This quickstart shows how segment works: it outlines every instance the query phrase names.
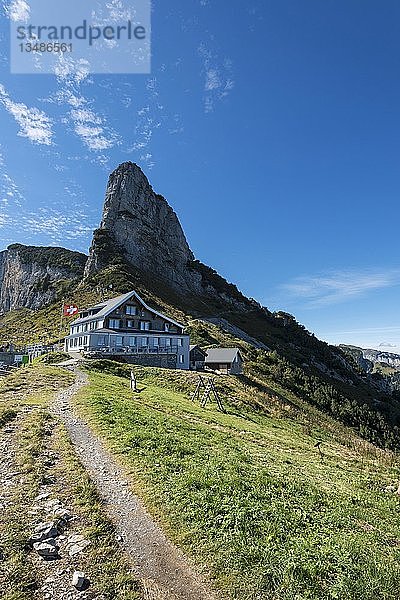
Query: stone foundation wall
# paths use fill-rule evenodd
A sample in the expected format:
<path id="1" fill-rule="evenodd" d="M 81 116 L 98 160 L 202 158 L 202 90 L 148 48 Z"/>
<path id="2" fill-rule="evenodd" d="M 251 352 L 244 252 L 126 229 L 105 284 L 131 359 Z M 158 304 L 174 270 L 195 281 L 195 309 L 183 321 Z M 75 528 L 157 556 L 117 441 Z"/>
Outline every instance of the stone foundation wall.
<path id="1" fill-rule="evenodd" d="M 105 358 L 116 361 L 140 366 L 151 367 L 156 367 L 170 369 L 177 369 L 177 355 L 175 354 L 162 355 L 152 354 L 112 355 L 105 355 L 99 353 L 90 357 L 92 358 L 101 359 Z"/>

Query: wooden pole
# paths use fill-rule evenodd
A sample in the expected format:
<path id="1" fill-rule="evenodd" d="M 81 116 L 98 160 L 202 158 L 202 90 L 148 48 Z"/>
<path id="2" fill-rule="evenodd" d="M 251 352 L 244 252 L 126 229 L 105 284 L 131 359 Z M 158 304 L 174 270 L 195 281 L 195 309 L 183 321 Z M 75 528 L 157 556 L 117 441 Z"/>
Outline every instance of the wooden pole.
<path id="1" fill-rule="evenodd" d="M 64 310 L 65 300 L 63 300 L 62 303 L 60 319 L 59 338 L 59 344 L 61 344 L 62 331 L 63 327 Z"/>
<path id="2" fill-rule="evenodd" d="M 133 370 L 131 370 L 130 375 L 130 386 L 132 391 L 137 393 L 138 392 L 137 385 L 137 380 L 135 374 Z"/>

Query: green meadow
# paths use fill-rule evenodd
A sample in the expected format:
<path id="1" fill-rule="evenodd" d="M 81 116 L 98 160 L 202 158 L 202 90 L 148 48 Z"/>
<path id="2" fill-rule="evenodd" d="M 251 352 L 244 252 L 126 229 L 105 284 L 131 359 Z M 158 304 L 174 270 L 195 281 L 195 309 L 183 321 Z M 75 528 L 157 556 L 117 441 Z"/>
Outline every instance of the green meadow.
<path id="1" fill-rule="evenodd" d="M 103 361 L 93 363 L 88 371 L 90 383 L 76 398 L 77 407 L 125 466 L 131 478 L 133 487 L 170 536 L 213 580 L 216 588 L 229 598 L 245 600 L 397 599 L 400 576 L 400 498 L 393 490 L 399 479 L 399 465 L 396 457 L 361 440 L 350 430 L 329 420 L 310 418 L 300 408 L 297 413 L 267 402 L 264 409 L 254 409 L 256 392 L 242 380 L 229 377 L 219 378 L 217 384 L 227 410 L 223 415 L 212 401 L 203 409 L 189 397 L 195 386 L 196 374 L 137 367 L 140 393 L 135 394 L 129 389 L 128 368 Z"/>

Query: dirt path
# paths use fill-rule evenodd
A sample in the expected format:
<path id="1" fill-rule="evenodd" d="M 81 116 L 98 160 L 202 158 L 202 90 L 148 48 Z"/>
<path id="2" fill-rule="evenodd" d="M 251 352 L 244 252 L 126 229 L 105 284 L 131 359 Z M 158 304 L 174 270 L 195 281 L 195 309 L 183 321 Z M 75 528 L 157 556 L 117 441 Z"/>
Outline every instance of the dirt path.
<path id="1" fill-rule="evenodd" d="M 21 475 L 16 471 L 15 460 L 16 455 L 15 442 L 14 438 L 18 428 L 18 426 L 21 416 L 18 418 L 5 425 L 3 429 L 0 432 L 0 453 L 1 457 L 0 466 L 0 511 L 2 511 L 8 507 L 12 501 L 12 494 L 16 479 Z"/>
<path id="2" fill-rule="evenodd" d="M 137 496 L 129 490 L 128 482 L 121 468 L 85 423 L 74 413 L 69 401 L 87 382 L 87 375 L 76 369 L 76 382 L 69 388 L 58 394 L 52 405 L 52 412 L 65 424 L 79 458 L 89 473 L 105 503 L 105 510 L 114 523 L 118 534 L 121 538 L 120 543 L 132 560 L 137 576 L 145 585 L 148 600 L 154 599 L 189 600 L 216 600 L 217 596 L 213 594 L 194 572 L 181 552 L 168 541 L 160 528 L 152 519 Z"/>

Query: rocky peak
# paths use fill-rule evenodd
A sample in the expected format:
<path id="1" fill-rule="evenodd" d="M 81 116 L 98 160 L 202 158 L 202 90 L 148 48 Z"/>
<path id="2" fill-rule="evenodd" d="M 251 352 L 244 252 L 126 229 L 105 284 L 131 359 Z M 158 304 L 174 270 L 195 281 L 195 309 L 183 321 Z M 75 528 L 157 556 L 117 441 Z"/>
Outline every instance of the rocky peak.
<path id="1" fill-rule="evenodd" d="M 196 260 L 189 246 L 177 216 L 164 197 L 155 193 L 147 178 L 138 165 L 131 162 L 127 162 L 120 165 L 109 177 L 100 228 L 95 231 L 85 271 L 85 278 L 95 274 L 111 264 L 118 253 L 126 261 L 144 273 L 149 278 L 162 280 L 181 295 L 187 295 L 217 299 L 234 307 L 239 310 L 262 309 L 258 304 L 244 297 L 234 285 L 230 284 L 213 270 Z"/>
<path id="2" fill-rule="evenodd" d="M 146 176 L 138 166 L 130 161 L 122 164 L 110 175 L 107 187 L 100 231 L 107 233 L 123 253 L 127 261 L 141 269 L 167 279 L 175 286 L 184 284 L 186 278 L 183 274 L 189 262 L 194 259 L 177 216 L 171 207 L 163 197 L 155 193 Z M 99 270 L 103 266 L 99 260 L 96 236 L 90 252 L 85 274 L 89 275 Z"/>

